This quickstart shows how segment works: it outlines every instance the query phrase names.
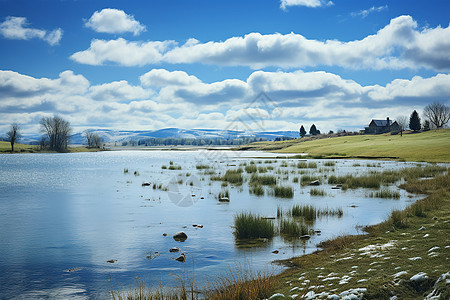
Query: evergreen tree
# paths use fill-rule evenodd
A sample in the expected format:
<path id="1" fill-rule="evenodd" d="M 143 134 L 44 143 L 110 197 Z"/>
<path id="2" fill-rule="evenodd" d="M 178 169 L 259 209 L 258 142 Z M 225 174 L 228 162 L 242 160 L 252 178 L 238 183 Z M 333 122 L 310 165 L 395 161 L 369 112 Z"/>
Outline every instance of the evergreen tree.
<path id="1" fill-rule="evenodd" d="M 429 120 L 425 120 L 424 124 L 423 125 L 423 130 L 425 131 L 429 131 L 430 129 L 430 124 Z"/>
<path id="2" fill-rule="evenodd" d="M 419 131 L 421 128 L 421 123 L 420 118 L 416 110 L 414 110 L 410 117 L 409 128 L 415 132 Z"/>
<path id="3" fill-rule="evenodd" d="M 306 134 L 307 133 L 303 125 L 301 125 L 300 130 L 300 137 L 302 137 L 303 138 Z"/>
<path id="4" fill-rule="evenodd" d="M 309 133 L 312 135 L 316 135 L 320 134 L 320 131 L 318 130 L 317 129 L 315 125 L 316 124 L 312 124 L 312 126 L 310 128 Z"/>

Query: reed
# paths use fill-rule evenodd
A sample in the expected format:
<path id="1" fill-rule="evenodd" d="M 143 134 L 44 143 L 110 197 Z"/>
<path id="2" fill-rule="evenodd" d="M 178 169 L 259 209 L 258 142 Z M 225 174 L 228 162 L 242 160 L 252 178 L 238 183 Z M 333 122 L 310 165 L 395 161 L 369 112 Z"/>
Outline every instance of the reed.
<path id="1" fill-rule="evenodd" d="M 171 170 L 181 170 L 182 169 L 181 166 L 177 165 L 175 165 L 171 164 L 168 169 Z"/>
<path id="2" fill-rule="evenodd" d="M 301 161 L 297 163 L 297 168 L 301 169 L 305 169 L 305 168 L 309 169 L 313 169 L 317 168 L 317 163 L 315 162 L 307 162 L 309 163 Z"/>
<path id="3" fill-rule="evenodd" d="M 302 186 L 307 185 L 314 181 L 319 180 L 321 179 L 319 177 L 308 174 L 301 175 L 300 182 Z"/>
<path id="4" fill-rule="evenodd" d="M 259 168 L 258 166 L 258 172 L 261 173 L 266 173 L 268 169 L 265 167 L 260 166 Z"/>
<path id="5" fill-rule="evenodd" d="M 343 215 L 343 209 L 341 208 L 332 209 L 328 208 L 324 209 L 318 209 L 314 207 L 311 205 L 295 205 L 289 210 L 288 214 L 293 217 L 301 217 L 305 219 L 307 221 L 313 221 L 318 217 L 327 216 L 331 216 L 342 217 Z"/>
<path id="6" fill-rule="evenodd" d="M 255 185 L 275 185 L 277 182 L 276 177 L 272 175 L 262 175 L 252 174 L 251 178 L 250 179 L 250 184 Z"/>
<path id="7" fill-rule="evenodd" d="M 256 173 L 257 171 L 257 167 L 254 165 L 247 165 L 249 166 L 245 166 L 245 172 L 248 173 Z"/>
<path id="8" fill-rule="evenodd" d="M 234 234 L 237 239 L 242 239 L 265 238 L 272 238 L 275 234 L 275 228 L 273 223 L 271 220 L 262 218 L 261 216 L 246 212 L 242 212 L 234 215 L 234 227 L 235 229 Z"/>
<path id="9" fill-rule="evenodd" d="M 322 189 L 315 188 L 311 188 L 310 191 L 310 195 L 313 196 L 325 196 L 325 191 Z"/>
<path id="10" fill-rule="evenodd" d="M 223 181 L 227 181 L 229 183 L 233 184 L 240 185 L 243 183 L 242 170 L 240 167 L 239 169 L 233 170 L 227 170 L 224 176 L 223 177 Z"/>
<path id="11" fill-rule="evenodd" d="M 304 224 L 300 222 L 294 220 L 283 218 L 280 222 L 279 227 L 279 231 L 281 235 L 284 235 L 292 237 L 297 237 L 308 234 L 309 232 L 309 227 Z"/>
<path id="12" fill-rule="evenodd" d="M 287 198 L 293 198 L 294 194 L 294 191 L 292 187 L 288 186 L 275 186 L 274 189 L 274 194 L 276 197 Z"/>
<path id="13" fill-rule="evenodd" d="M 388 188 L 382 188 L 382 189 L 373 193 L 371 193 L 371 196 L 376 198 L 395 199 L 399 199 L 400 197 L 400 192 L 396 191 L 393 191 Z"/>
<path id="14" fill-rule="evenodd" d="M 257 196 L 263 196 L 265 194 L 265 190 L 264 190 L 263 186 L 259 185 L 252 185 L 249 190 L 251 194 L 253 194 Z"/>
<path id="15" fill-rule="evenodd" d="M 330 167 L 334 167 L 336 164 L 336 162 L 332 161 L 326 161 L 324 164 L 324 166 Z"/>
<path id="16" fill-rule="evenodd" d="M 196 164 L 196 169 L 201 170 L 205 169 L 209 169 L 211 167 L 208 165 L 198 164 L 197 166 Z"/>
<path id="17" fill-rule="evenodd" d="M 218 199 L 223 199 L 225 198 L 230 199 L 229 194 L 229 190 L 227 189 L 225 190 L 221 190 L 223 191 L 219 192 L 218 197 Z"/>

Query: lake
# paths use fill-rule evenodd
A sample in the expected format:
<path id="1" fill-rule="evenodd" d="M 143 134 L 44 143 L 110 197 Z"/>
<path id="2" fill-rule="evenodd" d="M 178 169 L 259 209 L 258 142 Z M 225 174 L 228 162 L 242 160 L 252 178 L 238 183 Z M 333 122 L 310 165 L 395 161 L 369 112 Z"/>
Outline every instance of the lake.
<path id="1" fill-rule="evenodd" d="M 190 277 L 194 271 L 197 284 L 201 286 L 206 280 L 225 273 L 229 268 L 250 266 L 252 270 L 279 272 L 283 267 L 270 263 L 274 260 L 284 259 L 314 251 L 317 243 L 338 235 L 360 233 L 357 226 L 374 224 L 386 219 L 392 209 L 401 209 L 419 198 L 400 190 L 400 199 L 383 199 L 367 197 L 370 190 L 361 189 L 342 191 L 324 183 L 319 187 L 325 191 L 325 196 L 310 196 L 310 186 L 301 186 L 294 178 L 303 176 L 295 166 L 299 159 L 294 158 L 276 159 L 277 154 L 255 152 L 201 151 L 119 151 L 88 153 L 0 155 L 0 298 L 105 298 L 111 290 L 127 289 L 134 284 L 137 277 L 156 287 L 161 285 L 176 286 L 177 275 Z M 232 227 L 235 213 L 249 211 L 268 217 L 276 217 L 277 207 L 288 208 L 297 203 L 314 205 L 319 208 L 343 208 L 343 217 L 322 217 L 313 224 L 313 229 L 322 231 L 306 241 L 286 239 L 278 236 L 255 247 L 241 247 L 235 240 Z M 211 180 L 212 173 L 222 175 L 229 170 L 252 163 L 267 169 L 267 174 L 274 174 L 279 181 L 294 187 L 294 198 L 288 199 L 274 197 L 267 186 L 263 197 L 251 194 L 245 181 L 242 186 L 222 186 L 222 182 Z M 316 163 L 317 167 L 306 172 L 320 174 L 324 179 L 331 174 L 358 174 L 417 165 L 412 163 L 336 160 L 334 165 L 325 166 L 326 160 L 307 160 Z M 174 260 L 180 254 L 168 252 L 171 247 L 178 247 L 187 256 L 184 263 Z M 216 195 L 224 189 L 228 189 L 230 202 L 219 202 Z M 189 236 L 185 242 L 177 242 L 171 236 L 179 231 L 183 231 Z M 250 175 L 243 171 L 244 179 L 248 180 Z"/>

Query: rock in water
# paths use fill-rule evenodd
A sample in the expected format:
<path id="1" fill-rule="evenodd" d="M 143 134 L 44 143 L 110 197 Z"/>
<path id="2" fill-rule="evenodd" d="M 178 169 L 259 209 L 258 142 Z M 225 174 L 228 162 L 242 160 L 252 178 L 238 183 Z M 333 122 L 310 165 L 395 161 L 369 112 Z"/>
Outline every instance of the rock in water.
<path id="1" fill-rule="evenodd" d="M 310 182 L 310 184 L 308 185 L 313 186 L 319 186 L 320 185 L 320 181 L 318 180 L 317 180 Z"/>
<path id="2" fill-rule="evenodd" d="M 173 252 L 171 253 L 175 252 L 179 252 L 180 250 L 180 248 L 176 247 L 171 247 L 173 248 L 169 249 L 169 252 Z"/>
<path id="3" fill-rule="evenodd" d="M 218 200 L 221 202 L 230 202 L 229 198 L 227 197 L 223 197 Z"/>
<path id="4" fill-rule="evenodd" d="M 188 238 L 187 234 L 182 231 L 178 232 L 173 236 L 173 237 L 175 241 L 178 241 L 183 242 Z"/>
<path id="5" fill-rule="evenodd" d="M 181 253 L 181 255 L 174 260 L 176 260 L 180 262 L 183 262 L 184 263 L 186 259 L 186 258 L 184 254 L 185 253 Z"/>

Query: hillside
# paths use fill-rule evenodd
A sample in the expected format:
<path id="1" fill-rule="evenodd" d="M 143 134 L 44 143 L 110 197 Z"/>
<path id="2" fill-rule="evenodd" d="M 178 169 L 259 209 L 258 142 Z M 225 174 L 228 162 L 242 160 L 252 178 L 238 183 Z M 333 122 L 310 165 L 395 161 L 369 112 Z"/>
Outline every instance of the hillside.
<path id="1" fill-rule="evenodd" d="M 279 153 L 306 153 L 310 156 L 321 157 L 339 157 L 384 158 L 394 158 L 399 160 L 412 161 L 445 162 L 450 162 L 450 129 L 444 129 L 418 133 L 409 133 L 402 136 L 385 134 L 381 135 L 365 135 L 347 136 L 318 139 L 307 138 L 277 142 L 262 142 L 254 143 L 241 147 L 242 150 L 256 150 L 271 151 Z"/>

